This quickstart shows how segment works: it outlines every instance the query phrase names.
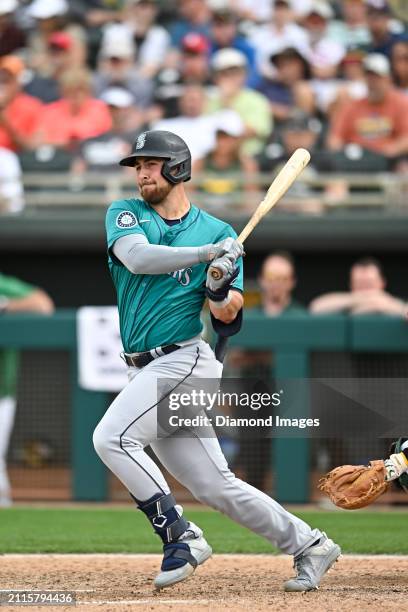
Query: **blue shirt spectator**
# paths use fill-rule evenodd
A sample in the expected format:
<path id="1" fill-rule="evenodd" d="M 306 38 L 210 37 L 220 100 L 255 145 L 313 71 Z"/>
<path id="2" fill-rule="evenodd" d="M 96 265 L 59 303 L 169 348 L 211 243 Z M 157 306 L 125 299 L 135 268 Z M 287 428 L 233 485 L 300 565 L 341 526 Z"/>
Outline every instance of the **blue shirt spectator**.
<path id="1" fill-rule="evenodd" d="M 390 8 L 385 0 L 367 0 L 368 7 L 367 20 L 372 39 L 371 44 L 365 47 L 366 53 L 379 53 L 384 55 L 390 60 L 393 45 L 399 41 L 408 39 L 407 33 L 403 31 L 399 32 L 392 31 L 391 24 L 392 13 Z"/>
<path id="2" fill-rule="evenodd" d="M 178 6 L 179 18 L 174 21 L 170 26 L 170 33 L 172 46 L 179 48 L 182 40 L 187 33 L 193 32 L 205 35 L 208 38 L 210 34 L 210 13 L 205 0 L 180 0 Z"/>
<path id="3" fill-rule="evenodd" d="M 211 55 L 224 48 L 233 48 L 242 52 L 245 56 L 247 60 L 248 76 L 247 86 L 255 88 L 257 86 L 260 76 L 257 69 L 255 48 L 245 37 L 239 34 L 238 29 L 238 17 L 228 6 L 222 8 L 213 10 L 210 39 L 211 46 L 210 51 Z"/>

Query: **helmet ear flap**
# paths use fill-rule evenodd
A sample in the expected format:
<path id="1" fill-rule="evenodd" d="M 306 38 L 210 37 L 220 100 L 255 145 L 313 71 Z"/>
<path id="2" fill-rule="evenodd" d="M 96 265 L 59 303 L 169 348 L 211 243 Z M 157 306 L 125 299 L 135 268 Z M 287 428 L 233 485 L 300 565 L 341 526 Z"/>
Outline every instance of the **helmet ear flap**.
<path id="1" fill-rule="evenodd" d="M 174 160 L 165 160 L 162 167 L 162 174 L 164 178 L 173 184 L 177 184 L 181 182 L 185 182 L 191 179 L 191 157 L 182 161 Z"/>

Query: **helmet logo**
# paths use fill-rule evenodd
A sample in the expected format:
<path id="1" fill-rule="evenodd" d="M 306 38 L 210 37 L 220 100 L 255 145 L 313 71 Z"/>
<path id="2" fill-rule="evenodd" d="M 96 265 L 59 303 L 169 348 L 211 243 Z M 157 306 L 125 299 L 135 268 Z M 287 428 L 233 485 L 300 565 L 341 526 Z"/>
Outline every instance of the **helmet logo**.
<path id="1" fill-rule="evenodd" d="M 144 147 L 146 140 L 146 132 L 144 132 L 140 134 L 137 139 L 135 148 L 136 150 L 141 149 Z"/>

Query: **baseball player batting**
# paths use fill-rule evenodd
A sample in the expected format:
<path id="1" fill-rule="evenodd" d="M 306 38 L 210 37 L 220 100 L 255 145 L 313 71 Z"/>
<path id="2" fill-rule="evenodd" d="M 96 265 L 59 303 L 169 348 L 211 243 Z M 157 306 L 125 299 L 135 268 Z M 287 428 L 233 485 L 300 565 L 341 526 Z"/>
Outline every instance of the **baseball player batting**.
<path id="1" fill-rule="evenodd" d="M 143 199 L 117 200 L 109 207 L 106 219 L 109 267 L 117 294 L 124 358 L 129 367 L 129 383 L 110 406 L 94 432 L 94 446 L 101 459 L 123 483 L 162 541 L 164 554 L 161 569 L 154 581 L 158 589 L 177 583 L 189 577 L 213 553 L 201 529 L 184 516 L 159 468 L 144 450 L 149 444 L 165 468 L 200 501 L 226 514 L 235 521 L 262 536 L 283 552 L 294 556 L 296 576 L 284 584 L 285 591 L 307 591 L 316 589 L 322 577 L 340 555 L 340 547 L 324 534 L 288 512 L 270 497 L 239 479 L 230 470 L 215 435 L 203 438 L 192 428 L 189 437 L 180 437 L 176 432 L 160 439 L 157 432 L 158 404 L 158 379 L 174 379 L 174 387 L 191 377 L 206 379 L 220 379 L 222 370 L 221 359 L 201 337 L 200 313 L 207 296 L 215 330 L 224 337 L 238 331 L 242 320 L 243 290 L 242 246 L 236 239 L 236 233 L 229 225 L 199 209 L 188 200 L 183 183 L 191 178 L 191 155 L 186 143 L 175 134 L 164 131 L 147 131 L 138 137 L 130 156 L 120 161 L 121 165 L 134 167 L 137 185 Z M 208 270 L 211 261 L 223 274 L 216 280 Z"/>

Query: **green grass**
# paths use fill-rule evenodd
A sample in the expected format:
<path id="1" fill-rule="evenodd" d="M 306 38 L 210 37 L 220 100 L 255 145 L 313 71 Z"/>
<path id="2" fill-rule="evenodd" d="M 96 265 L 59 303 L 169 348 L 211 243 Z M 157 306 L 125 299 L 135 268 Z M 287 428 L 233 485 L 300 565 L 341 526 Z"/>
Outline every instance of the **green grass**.
<path id="1" fill-rule="evenodd" d="M 144 516 L 135 510 L 124 508 L 107 509 L 95 506 L 95 508 L 64 508 L 60 509 L 26 508 L 22 507 L 0 510 L 0 553 L 152 553 L 161 551 L 160 541 L 153 533 Z M 408 554 L 408 512 L 345 512 L 303 511 L 296 514 L 314 526 L 324 530 L 341 545 L 344 553 L 369 553 Z M 201 526 L 216 553 L 266 553 L 275 552 L 267 542 L 246 529 L 237 525 L 224 516 L 214 511 L 189 509 L 185 515 Z"/>

